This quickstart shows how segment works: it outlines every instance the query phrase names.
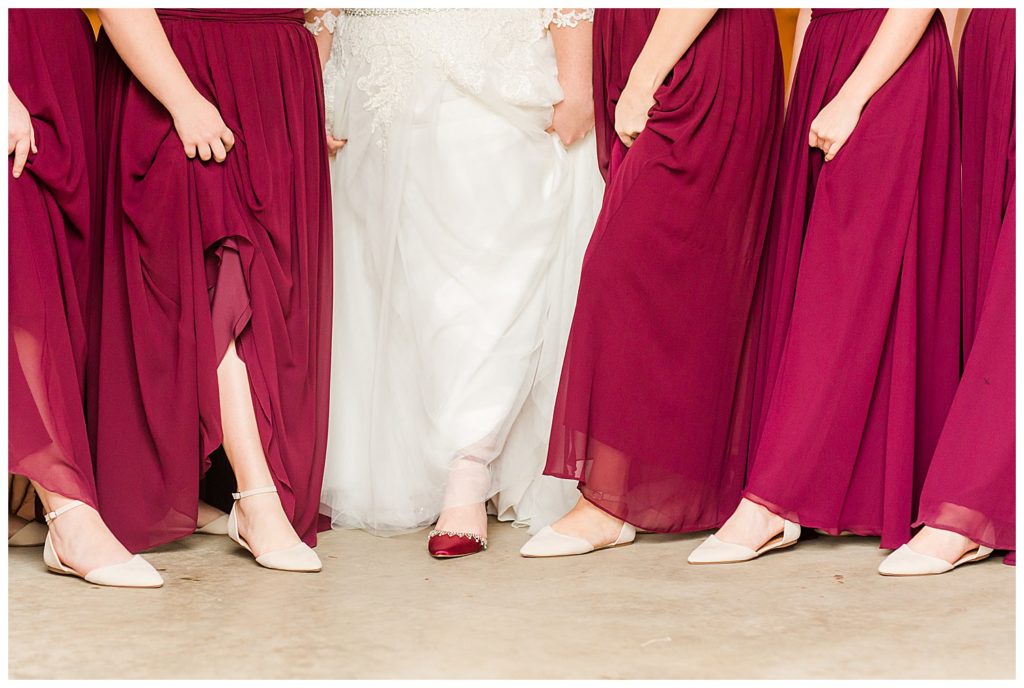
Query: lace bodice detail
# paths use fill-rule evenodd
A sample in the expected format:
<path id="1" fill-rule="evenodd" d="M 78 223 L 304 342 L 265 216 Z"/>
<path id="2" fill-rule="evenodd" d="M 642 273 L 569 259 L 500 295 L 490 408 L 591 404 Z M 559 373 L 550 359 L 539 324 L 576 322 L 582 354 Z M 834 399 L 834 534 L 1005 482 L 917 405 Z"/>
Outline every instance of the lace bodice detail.
<path id="1" fill-rule="evenodd" d="M 329 33 L 334 34 L 337 23 L 338 15 L 332 11 L 325 8 L 307 8 L 306 13 L 313 11 L 319 11 L 323 13 L 314 17 L 310 21 L 306 22 L 304 26 L 314 35 L 318 35 L 321 31 L 325 30 Z"/>
<path id="2" fill-rule="evenodd" d="M 544 24 L 549 27 L 553 26 L 559 28 L 576 28 L 580 22 L 588 21 L 593 23 L 594 17 L 594 9 L 581 9 L 547 8 L 543 10 L 544 14 Z"/>
<path id="3" fill-rule="evenodd" d="M 486 92 L 514 105 L 546 107 L 561 99 L 553 48 L 547 34 L 549 27 L 575 27 L 582 21 L 592 21 L 593 10 L 523 9 L 433 9 L 421 8 L 377 9 L 343 9 L 334 34 L 331 58 L 323 70 L 329 123 L 334 121 L 335 91 L 342 97 L 353 84 L 362 94 L 361 106 L 373 113 L 373 132 L 382 144 L 395 112 L 419 71 L 436 74 L 473 96 Z"/>

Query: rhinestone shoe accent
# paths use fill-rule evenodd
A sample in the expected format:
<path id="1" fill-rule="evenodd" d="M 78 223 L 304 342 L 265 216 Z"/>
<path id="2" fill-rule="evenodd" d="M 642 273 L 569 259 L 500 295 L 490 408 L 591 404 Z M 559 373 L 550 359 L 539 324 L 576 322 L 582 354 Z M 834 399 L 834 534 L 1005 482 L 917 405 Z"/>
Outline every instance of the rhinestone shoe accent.
<path id="1" fill-rule="evenodd" d="M 458 538 L 463 538 L 472 540 L 478 543 L 485 551 L 487 548 L 487 540 L 478 535 L 472 533 L 441 530 L 434 529 L 429 532 L 428 539 L 437 536 L 446 536 Z"/>

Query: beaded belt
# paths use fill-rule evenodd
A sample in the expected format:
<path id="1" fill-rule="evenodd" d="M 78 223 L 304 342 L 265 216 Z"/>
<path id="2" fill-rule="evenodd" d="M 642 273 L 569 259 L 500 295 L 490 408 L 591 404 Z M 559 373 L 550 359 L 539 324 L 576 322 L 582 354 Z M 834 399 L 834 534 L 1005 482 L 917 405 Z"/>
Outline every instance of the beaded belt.
<path id="1" fill-rule="evenodd" d="M 359 17 L 379 17 L 396 16 L 433 13 L 446 11 L 450 8 L 345 8 L 341 11 L 348 15 Z"/>

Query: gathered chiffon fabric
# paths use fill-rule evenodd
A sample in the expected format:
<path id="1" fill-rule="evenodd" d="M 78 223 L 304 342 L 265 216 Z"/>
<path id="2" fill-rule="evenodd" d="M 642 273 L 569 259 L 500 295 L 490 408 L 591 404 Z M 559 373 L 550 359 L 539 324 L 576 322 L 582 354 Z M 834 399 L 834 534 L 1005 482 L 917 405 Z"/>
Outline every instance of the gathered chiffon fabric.
<path id="1" fill-rule="evenodd" d="M 8 175 L 9 325 L 9 472 L 35 481 L 49 491 L 98 507 L 84 413 L 84 371 L 87 339 L 83 308 L 88 294 L 89 272 L 88 240 L 94 228 L 96 169 L 95 128 L 95 56 L 92 30 L 84 13 L 76 9 L 9 9 L 9 84 L 31 115 L 38 153 L 32 154 L 20 179 Z M 21 486 L 11 493 L 14 510 L 31 493 Z"/>
<path id="2" fill-rule="evenodd" d="M 105 35 L 100 36 L 98 90 L 106 184 L 103 234 L 93 248 L 102 264 L 101 290 L 95 299 L 97 341 L 89 360 L 89 400 L 100 510 L 116 536 L 135 552 L 188 535 L 195 527 L 200 480 L 223 441 L 216 370 L 232 338 L 247 369 L 260 440 L 284 508 L 298 534 L 309 545 L 315 544 L 327 425 L 331 324 L 331 217 L 319 60 L 313 38 L 303 27 L 303 11 L 282 9 L 157 10 L 175 54 L 194 85 L 217 108 L 236 141 L 223 164 L 186 159 L 169 113 L 131 74 Z"/>
<path id="3" fill-rule="evenodd" d="M 965 300 L 963 326 L 965 369 L 931 463 L 920 500 L 918 523 L 961 533 L 977 543 L 1000 550 L 1015 550 L 1015 15 L 1013 9 L 973 9 L 961 39 L 959 58 L 962 164 L 963 295 Z"/>
<path id="4" fill-rule="evenodd" d="M 634 525 L 652 531 L 684 531 L 714 528 L 730 514 L 740 499 L 747 461 L 749 416 L 748 322 L 776 169 L 783 100 L 781 55 L 773 11 L 719 9 L 659 88 L 645 129 L 628 150 L 614 132 L 614 108 L 657 16 L 658 9 L 598 9 L 595 16 L 594 75 L 599 161 L 608 183 L 601 213 L 585 256 L 576 309 L 558 391 L 545 474 L 579 481 L 579 490 L 591 503 Z"/>
<path id="5" fill-rule="evenodd" d="M 945 27 L 938 11 L 907 60 L 868 102 L 852 135 L 832 162 L 824 163 L 822 151 L 808 147 L 807 136 L 812 120 L 840 89 L 870 45 L 886 10 L 814 10 L 799 57 L 786 121 L 776 201 L 763 268 L 759 368 L 764 379 L 754 399 L 764 417 L 754 419 L 760 430 L 745 496 L 790 520 L 834 534 L 846 532 L 881 536 L 882 547 L 893 548 L 909 540 L 916 502 L 957 384 L 959 367 L 960 271 L 958 115 L 952 57 Z"/>

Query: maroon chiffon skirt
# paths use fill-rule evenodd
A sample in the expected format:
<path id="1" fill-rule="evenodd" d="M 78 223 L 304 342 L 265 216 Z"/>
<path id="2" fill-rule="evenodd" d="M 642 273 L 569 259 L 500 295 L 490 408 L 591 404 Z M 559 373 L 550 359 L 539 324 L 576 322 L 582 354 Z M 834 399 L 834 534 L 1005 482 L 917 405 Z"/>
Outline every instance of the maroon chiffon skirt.
<path id="1" fill-rule="evenodd" d="M 965 370 L 925 481 L 918 517 L 920 523 L 960 533 L 987 547 L 1015 551 L 1015 95 L 1015 10 L 976 9 L 971 12 L 960 46 L 960 88 L 963 162 L 964 330 Z"/>
<path id="2" fill-rule="evenodd" d="M 93 34 L 86 16 L 78 9 L 10 9 L 9 14 L 9 84 L 31 115 L 38 152 L 31 156 L 21 179 L 8 178 L 9 278 L 9 472 L 34 480 L 48 490 L 97 506 L 92 463 L 83 409 L 86 332 L 83 312 L 88 286 L 89 259 L 87 243 L 93 224 L 96 171 L 95 128 L 95 63 Z"/>
<path id="3" fill-rule="evenodd" d="M 188 535 L 195 527 L 199 483 L 222 440 L 216 370 L 232 338 L 246 366 L 262 445 L 286 512 L 303 541 L 314 545 L 326 440 L 331 324 L 331 235 L 329 179 L 324 141 L 322 87 L 316 47 L 299 10 L 158 10 L 173 50 L 196 88 L 217 107 L 237 142 L 223 164 L 186 159 L 169 114 L 130 73 L 104 35 L 100 40 L 99 108 L 107 182 L 101 253 L 103 270 L 96 350 L 89 355 L 90 406 L 101 511 L 117 537 L 133 552 Z"/>
<path id="4" fill-rule="evenodd" d="M 641 528 L 654 531 L 682 531 L 714 528 L 733 510 L 740 498 L 747 458 L 746 380 L 741 367 L 752 297 L 776 167 L 782 119 L 782 70 L 776 23 L 771 10 L 719 10 L 655 94 L 656 102 L 646 128 L 628 150 L 615 138 L 614 107 L 657 16 L 657 9 L 598 9 L 595 18 L 595 91 L 600 161 L 608 182 L 603 205 L 584 263 L 579 295 L 557 398 L 546 474 L 579 481 L 582 494 L 593 504 Z"/>
<path id="5" fill-rule="evenodd" d="M 845 531 L 882 536 L 882 547 L 895 547 L 909 539 L 917 496 L 956 388 L 959 364 L 960 275 L 958 117 L 951 52 L 941 15 L 937 12 L 910 57 L 868 102 L 852 135 L 835 159 L 825 165 L 821 151 L 808 147 L 807 134 L 812 119 L 834 97 L 865 53 L 885 14 L 885 10 L 814 10 L 804 39 L 787 114 L 776 202 L 765 256 L 760 347 L 762 386 L 754 398 L 764 416 L 745 496 L 794 521 L 835 534 Z"/>

